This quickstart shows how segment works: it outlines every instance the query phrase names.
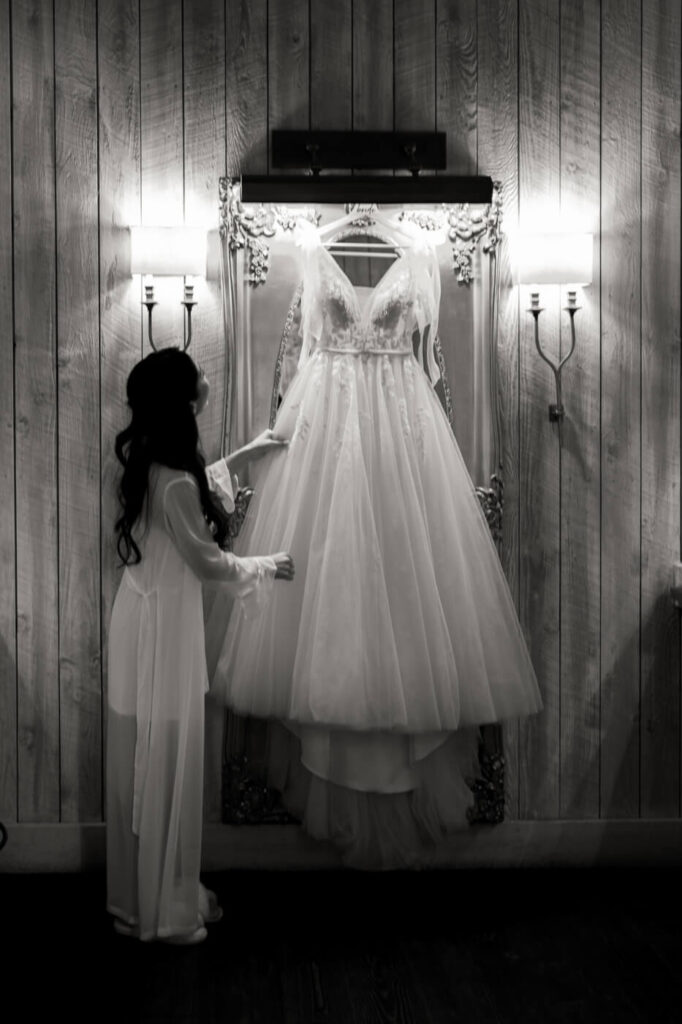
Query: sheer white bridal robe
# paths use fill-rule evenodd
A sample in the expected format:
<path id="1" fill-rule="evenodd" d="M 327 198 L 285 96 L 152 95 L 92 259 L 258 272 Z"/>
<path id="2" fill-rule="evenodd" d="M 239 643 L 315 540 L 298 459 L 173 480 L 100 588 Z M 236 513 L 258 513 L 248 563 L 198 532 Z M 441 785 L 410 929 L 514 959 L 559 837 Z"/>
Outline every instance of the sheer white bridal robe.
<path id="1" fill-rule="evenodd" d="M 197 484 L 189 474 L 156 465 L 152 467 L 146 512 L 136 536 L 143 560 L 125 569 L 113 607 L 109 637 L 107 748 L 107 908 L 115 917 L 137 928 L 143 941 L 193 933 L 199 922 L 199 909 L 204 741 L 204 698 L 208 687 L 201 583 L 219 585 L 246 606 L 258 605 L 270 588 L 277 568 L 270 557 L 237 557 L 218 548 L 202 515 Z"/>

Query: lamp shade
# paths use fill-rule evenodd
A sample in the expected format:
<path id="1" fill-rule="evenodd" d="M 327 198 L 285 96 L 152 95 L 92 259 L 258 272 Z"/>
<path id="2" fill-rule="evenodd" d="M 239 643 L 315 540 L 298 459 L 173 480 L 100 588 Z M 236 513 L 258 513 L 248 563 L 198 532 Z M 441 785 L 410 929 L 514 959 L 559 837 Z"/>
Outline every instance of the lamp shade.
<path id="1" fill-rule="evenodd" d="M 518 283 L 527 285 L 560 284 L 586 285 L 592 282 L 592 262 L 593 234 L 564 232 L 550 233 L 522 235 L 519 240 Z"/>
<path id="2" fill-rule="evenodd" d="M 206 275 L 206 229 L 181 226 L 178 227 L 131 227 L 131 273 L 136 274 L 164 276 Z"/>

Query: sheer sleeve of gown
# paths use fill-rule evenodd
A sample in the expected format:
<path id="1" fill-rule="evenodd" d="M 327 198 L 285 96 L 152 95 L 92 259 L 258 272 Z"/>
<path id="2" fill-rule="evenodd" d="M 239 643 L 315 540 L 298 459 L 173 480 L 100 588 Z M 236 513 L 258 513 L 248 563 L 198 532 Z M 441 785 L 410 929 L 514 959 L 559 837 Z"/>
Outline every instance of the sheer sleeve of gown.
<path id="1" fill-rule="evenodd" d="M 320 275 L 317 251 L 321 244 L 318 232 L 314 225 L 302 219 L 298 221 L 294 234 L 294 238 L 298 251 L 303 284 L 301 299 L 301 319 L 300 330 L 302 342 L 298 365 L 299 369 L 307 362 L 320 338 L 323 326 L 322 311 L 320 303 Z"/>
<path id="2" fill-rule="evenodd" d="M 415 237 L 414 249 L 410 252 L 410 261 L 416 282 L 414 307 L 416 324 L 419 335 L 419 361 L 422 366 L 426 365 L 432 386 L 436 384 L 440 377 L 440 371 L 436 355 L 436 339 L 438 332 L 438 325 L 441 289 L 438 259 L 435 249 L 424 236 L 423 232 Z M 424 345 L 426 350 L 424 359 Z"/>
<path id="3" fill-rule="evenodd" d="M 166 487 L 163 497 L 163 510 L 166 529 L 181 555 L 194 573 L 202 582 L 226 585 L 235 596 L 242 598 L 258 591 L 260 596 L 269 590 L 276 573 L 276 566 L 273 558 L 268 556 L 239 557 L 220 549 L 213 538 L 201 511 L 197 485 L 188 475 L 171 481 Z"/>

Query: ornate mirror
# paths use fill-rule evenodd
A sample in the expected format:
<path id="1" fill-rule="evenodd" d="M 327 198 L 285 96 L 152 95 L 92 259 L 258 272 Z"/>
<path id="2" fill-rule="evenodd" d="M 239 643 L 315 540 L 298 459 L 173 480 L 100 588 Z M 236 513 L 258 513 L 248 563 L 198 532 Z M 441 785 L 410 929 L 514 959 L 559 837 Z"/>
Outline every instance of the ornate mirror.
<path id="1" fill-rule="evenodd" d="M 328 250 L 359 294 L 370 293 L 386 270 L 386 261 L 394 257 L 380 228 L 372 220 L 373 206 L 246 204 L 241 201 L 239 181 L 221 178 L 221 266 L 228 373 L 226 401 L 224 451 L 239 447 L 274 422 L 281 401 L 296 373 L 301 346 L 300 323 L 301 271 L 294 238 L 300 218 L 321 227 L 354 211 L 357 215 L 349 229 L 336 235 Z M 380 207 L 395 224 L 414 225 L 433 237 L 440 276 L 440 315 L 431 360 L 415 349 L 450 422 L 495 540 L 500 540 L 502 505 L 496 363 L 496 330 L 498 291 L 497 254 L 500 236 L 500 195 L 496 186 L 491 204 Z M 265 721 L 242 718 L 228 710 L 226 718 L 223 772 L 223 821 L 231 823 L 292 821 L 266 783 L 265 760 L 269 729 Z M 469 822 L 500 822 L 504 815 L 504 762 L 499 725 L 482 727 L 479 745 L 479 778 L 469 780 L 475 797 Z M 250 498 L 249 480 L 240 481 L 234 532 Z"/>

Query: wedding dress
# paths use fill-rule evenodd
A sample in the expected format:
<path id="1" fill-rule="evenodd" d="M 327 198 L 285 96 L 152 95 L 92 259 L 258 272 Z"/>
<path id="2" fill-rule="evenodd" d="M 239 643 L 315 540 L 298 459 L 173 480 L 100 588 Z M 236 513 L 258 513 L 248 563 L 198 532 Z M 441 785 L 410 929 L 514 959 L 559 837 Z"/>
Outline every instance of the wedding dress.
<path id="1" fill-rule="evenodd" d="M 474 487 L 449 424 L 422 364 L 433 370 L 440 292 L 438 260 L 432 247 L 417 243 L 396 260 L 373 289 L 356 289 L 321 243 L 316 228 L 302 222 L 297 233 L 303 276 L 300 362 L 277 415 L 274 433 L 290 442 L 257 465 L 255 492 L 235 548 L 241 554 L 265 550 L 289 550 L 296 566 L 295 582 L 272 592 L 260 616 L 248 618 L 235 606 L 227 624 L 225 600 L 214 603 L 206 630 L 221 641 L 209 663 L 212 694 L 238 713 L 279 720 L 286 728 L 272 728 L 269 777 L 312 835 L 338 843 L 347 862 L 367 868 L 427 863 L 435 840 L 463 823 L 472 795 L 464 779 L 475 772 L 478 726 L 540 711 L 541 696 L 511 594 Z"/>

